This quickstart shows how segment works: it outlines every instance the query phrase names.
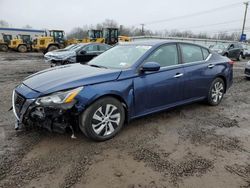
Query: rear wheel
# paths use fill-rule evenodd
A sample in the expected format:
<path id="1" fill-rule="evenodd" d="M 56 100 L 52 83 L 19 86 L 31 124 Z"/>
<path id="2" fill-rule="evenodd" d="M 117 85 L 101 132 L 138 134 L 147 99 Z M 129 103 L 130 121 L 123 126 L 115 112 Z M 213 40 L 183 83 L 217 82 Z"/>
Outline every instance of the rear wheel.
<path id="1" fill-rule="evenodd" d="M 49 46 L 49 47 L 47 51 L 48 52 L 53 51 L 59 49 L 57 46 L 53 45 Z"/>
<path id="2" fill-rule="evenodd" d="M 104 141 L 109 139 L 116 135 L 121 129 L 124 123 L 125 115 L 125 111 L 123 106 L 117 99 L 110 97 L 107 97 L 100 99 L 95 102 L 84 111 L 80 117 L 80 124 L 79 126 L 82 132 L 88 137 L 96 141 Z"/>
<path id="3" fill-rule="evenodd" d="M 19 50 L 17 51 L 23 53 L 27 52 L 27 46 L 23 45 L 20 45 L 17 50 Z"/>
<path id="4" fill-rule="evenodd" d="M 243 58 L 243 54 L 241 52 L 239 56 L 237 59 L 239 61 L 241 61 Z"/>
<path id="5" fill-rule="evenodd" d="M 0 51 L 7 52 L 8 50 L 8 46 L 4 44 L 2 45 L 0 45 Z"/>
<path id="6" fill-rule="evenodd" d="M 208 104 L 213 105 L 211 106 L 215 106 L 219 104 L 223 98 L 225 91 L 225 84 L 223 80 L 224 79 L 218 78 L 216 78 L 212 83 L 209 90 L 207 100 Z"/>

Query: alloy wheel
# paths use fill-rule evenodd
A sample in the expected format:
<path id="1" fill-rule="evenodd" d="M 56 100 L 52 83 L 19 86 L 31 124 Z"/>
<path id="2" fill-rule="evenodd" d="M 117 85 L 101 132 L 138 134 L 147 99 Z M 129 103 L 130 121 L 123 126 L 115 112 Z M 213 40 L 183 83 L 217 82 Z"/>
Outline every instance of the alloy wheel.
<path id="1" fill-rule="evenodd" d="M 94 114 L 92 118 L 92 127 L 96 135 L 97 134 L 99 136 L 107 136 L 112 134 L 119 126 L 121 119 L 121 114 L 116 106 L 112 104 L 107 104 L 104 106 L 102 106 L 97 109 Z"/>
<path id="2" fill-rule="evenodd" d="M 224 87 L 223 83 L 222 83 L 218 81 L 218 82 L 215 83 L 212 89 L 212 95 L 211 93 L 212 100 L 215 104 L 216 103 L 220 102 L 223 96 L 224 91 Z"/>

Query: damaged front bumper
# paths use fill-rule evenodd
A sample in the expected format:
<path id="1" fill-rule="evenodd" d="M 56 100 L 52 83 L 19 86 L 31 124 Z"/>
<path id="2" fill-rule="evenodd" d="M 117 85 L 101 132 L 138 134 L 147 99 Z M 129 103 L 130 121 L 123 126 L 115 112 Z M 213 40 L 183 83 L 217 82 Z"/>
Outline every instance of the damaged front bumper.
<path id="1" fill-rule="evenodd" d="M 55 106 L 57 107 L 47 106 L 43 106 L 36 103 L 37 98 L 26 98 L 15 90 L 14 89 L 12 96 L 12 109 L 14 114 L 16 118 L 15 129 L 19 129 L 23 127 L 39 127 L 44 128 L 52 132 L 64 133 L 68 127 L 74 134 L 74 129 L 76 129 L 76 125 L 78 125 L 78 118 L 74 118 L 79 115 L 73 108 L 75 101 L 71 103 Z"/>

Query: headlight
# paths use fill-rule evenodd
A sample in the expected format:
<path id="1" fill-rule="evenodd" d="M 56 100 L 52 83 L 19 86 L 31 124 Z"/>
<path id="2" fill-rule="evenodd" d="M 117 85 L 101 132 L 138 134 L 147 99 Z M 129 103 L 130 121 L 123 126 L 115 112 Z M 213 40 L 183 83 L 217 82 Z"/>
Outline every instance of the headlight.
<path id="1" fill-rule="evenodd" d="M 222 53 L 223 51 L 222 50 L 218 50 L 218 53 Z"/>
<path id="2" fill-rule="evenodd" d="M 67 104 L 73 102 L 73 101 L 76 96 L 83 88 L 84 87 L 80 87 L 75 89 L 66 91 L 54 93 L 50 95 L 39 98 L 36 100 L 36 104 L 39 105 L 49 106 L 54 105 Z"/>

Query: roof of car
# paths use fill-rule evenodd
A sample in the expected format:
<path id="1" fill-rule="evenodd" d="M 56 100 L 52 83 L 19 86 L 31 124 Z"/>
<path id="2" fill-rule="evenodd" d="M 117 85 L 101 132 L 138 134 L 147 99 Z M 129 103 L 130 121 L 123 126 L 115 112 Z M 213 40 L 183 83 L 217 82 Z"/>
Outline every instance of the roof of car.
<path id="1" fill-rule="evenodd" d="M 151 46 L 158 46 L 163 44 L 172 43 L 183 43 L 197 45 L 203 47 L 205 47 L 206 49 L 206 47 L 199 44 L 197 44 L 190 42 L 183 41 L 173 40 L 144 40 L 140 41 L 126 42 L 119 43 L 121 44 L 119 45 L 143 45 L 148 46 L 146 45 Z"/>

